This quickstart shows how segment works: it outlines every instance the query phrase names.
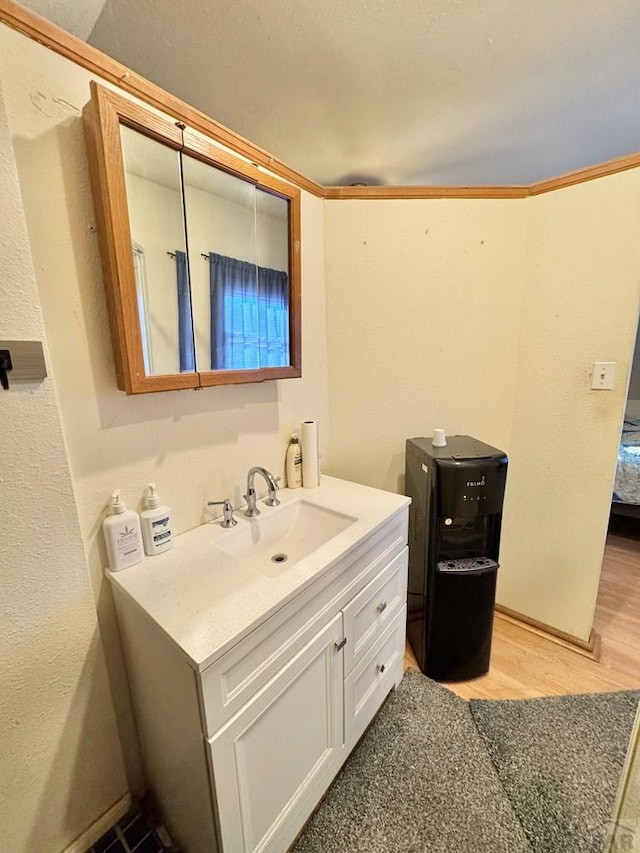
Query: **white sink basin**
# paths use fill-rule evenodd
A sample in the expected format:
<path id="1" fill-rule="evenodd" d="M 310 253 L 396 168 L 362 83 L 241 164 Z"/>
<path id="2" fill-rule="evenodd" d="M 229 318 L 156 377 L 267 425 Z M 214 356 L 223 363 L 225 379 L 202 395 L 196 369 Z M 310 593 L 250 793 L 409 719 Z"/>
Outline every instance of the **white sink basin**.
<path id="1" fill-rule="evenodd" d="M 221 537 L 216 543 L 216 548 L 235 558 L 257 562 L 261 574 L 275 577 L 326 543 L 358 519 L 354 517 L 301 499 L 273 508 L 261 505 L 261 516 L 250 519 L 241 519 L 238 527 Z"/>

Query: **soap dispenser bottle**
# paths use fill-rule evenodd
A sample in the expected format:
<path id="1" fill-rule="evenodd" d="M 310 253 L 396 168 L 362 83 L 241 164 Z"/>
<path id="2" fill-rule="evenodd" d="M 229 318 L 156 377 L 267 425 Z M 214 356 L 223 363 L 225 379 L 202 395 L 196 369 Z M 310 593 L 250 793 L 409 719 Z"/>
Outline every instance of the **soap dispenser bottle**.
<path id="1" fill-rule="evenodd" d="M 287 485 L 290 489 L 302 487 L 302 453 L 301 448 L 297 434 L 293 432 L 288 446 L 286 456 L 286 469 Z"/>
<path id="2" fill-rule="evenodd" d="M 156 555 L 168 550 L 173 547 L 173 537 L 170 511 L 169 507 L 160 504 L 160 499 L 156 492 L 156 485 L 150 482 L 145 497 L 145 508 L 141 514 L 142 535 L 145 553 L 150 556 Z"/>
<path id="3" fill-rule="evenodd" d="M 125 503 L 121 500 L 119 489 L 112 493 L 111 514 L 104 520 L 103 529 L 107 550 L 110 570 L 115 572 L 134 565 L 144 559 L 139 515 L 134 510 L 127 510 Z"/>

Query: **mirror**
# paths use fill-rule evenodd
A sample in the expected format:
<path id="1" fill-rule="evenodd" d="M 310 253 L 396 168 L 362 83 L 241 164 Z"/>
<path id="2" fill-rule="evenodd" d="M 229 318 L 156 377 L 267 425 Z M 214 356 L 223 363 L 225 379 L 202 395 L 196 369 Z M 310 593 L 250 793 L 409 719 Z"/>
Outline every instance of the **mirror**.
<path id="1" fill-rule="evenodd" d="M 186 250 L 180 169 L 180 153 L 123 125 L 120 130 L 136 289 L 136 297 L 146 375 L 170 374 L 195 370 L 195 362 L 188 278 L 186 267 Z"/>
<path id="2" fill-rule="evenodd" d="M 243 161 L 181 124 L 173 124 L 92 83 L 92 99 L 85 109 L 85 125 L 119 386 L 128 393 L 300 377 L 300 235 L 299 190 Z"/>
<path id="3" fill-rule="evenodd" d="M 187 226 L 196 356 L 198 370 L 240 370 L 287 366 L 289 362 L 289 266 L 288 205 L 284 199 L 270 194 L 246 181 L 187 155 L 182 156 L 185 216 Z"/>

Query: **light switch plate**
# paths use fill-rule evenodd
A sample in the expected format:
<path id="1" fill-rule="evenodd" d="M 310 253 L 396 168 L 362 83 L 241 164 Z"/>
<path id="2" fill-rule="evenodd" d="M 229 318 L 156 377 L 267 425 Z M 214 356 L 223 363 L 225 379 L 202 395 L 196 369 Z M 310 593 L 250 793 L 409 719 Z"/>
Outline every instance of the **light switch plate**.
<path id="1" fill-rule="evenodd" d="M 47 373 L 42 343 L 38 341 L 12 340 L 0 340 L 0 349 L 9 350 L 12 363 L 12 370 L 8 372 L 9 383 L 24 381 L 41 381 L 47 377 Z"/>
<path id="2" fill-rule="evenodd" d="M 591 388 L 595 390 L 612 390 L 614 386 L 615 370 L 616 362 L 595 362 L 593 365 Z"/>

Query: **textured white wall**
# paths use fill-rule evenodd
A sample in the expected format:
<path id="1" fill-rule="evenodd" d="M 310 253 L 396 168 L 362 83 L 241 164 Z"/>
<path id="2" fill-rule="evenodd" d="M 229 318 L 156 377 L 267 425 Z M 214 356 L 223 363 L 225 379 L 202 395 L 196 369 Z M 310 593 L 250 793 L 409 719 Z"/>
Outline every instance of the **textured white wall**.
<path id="1" fill-rule="evenodd" d="M 80 831 L 110 803 L 109 796 L 125 792 L 118 741 L 109 724 L 109 696 L 95 674 L 97 653 L 72 616 L 81 605 L 94 632 L 96 623 L 83 561 L 79 570 L 68 549 L 84 559 L 82 547 L 86 548 L 130 785 L 140 786 L 140 771 L 110 592 L 102 577 L 106 558 L 100 528 L 109 493 L 118 485 L 130 506 L 137 506 L 147 482 L 156 481 L 163 500 L 173 508 L 177 534 L 201 524 L 205 499 L 230 497 L 239 503 L 249 466 L 259 463 L 282 475 L 286 440 L 303 418 L 319 420 L 323 447 L 328 441 L 322 201 L 302 195 L 303 379 L 128 398 L 116 386 L 80 111 L 89 98 L 89 75 L 82 69 L 5 27 L 0 28 L 0 66 L 11 139 L 15 153 L 30 247 L 23 226 L 18 247 L 35 268 L 25 286 L 22 265 L 13 279 L 4 274 L 3 283 L 12 293 L 1 322 L 6 337 L 23 333 L 25 311 L 42 312 L 55 388 L 49 379 L 45 404 L 11 396 L 17 409 L 12 424 L 12 485 L 3 505 L 13 507 L 18 532 L 8 553 L 15 573 L 2 602 L 7 611 L 29 615 L 10 629 L 16 645 L 2 644 L 12 655 L 14 692 L 2 691 L 1 703 L 15 702 L 2 716 L 3 733 L 11 739 L 0 758 L 0 771 L 13 782 L 12 819 L 18 835 L 30 832 L 30 819 L 37 811 L 48 852 L 63 846 L 43 822 L 50 807 L 62 833 L 72 825 Z M 57 662 L 46 679 L 56 681 L 58 667 L 69 676 L 58 692 L 50 687 L 52 720 L 48 720 L 37 680 L 14 666 L 21 658 L 44 680 L 40 667 L 57 654 Z M 68 720 L 68 732 L 60 726 L 77 681 L 64 656 L 87 663 L 86 687 L 100 706 L 93 718 L 84 711 L 91 707 L 79 689 L 73 697 L 79 712 Z M 39 660 L 48 605 L 59 586 L 55 616 L 71 625 Z M 46 741 L 57 763 L 34 741 L 33 716 L 47 723 Z M 61 415 L 71 473 L 58 463 L 63 443 L 55 402 Z M 82 737 L 82 760 L 91 764 L 90 770 L 73 760 L 75 739 Z M 21 201 L 13 172 L 13 196 L 2 196 L 3 205 Z M 7 240 L 10 268 L 17 251 L 13 234 Z M 18 843 L 7 849 L 34 852 L 40 840 L 30 846 Z M 108 797 L 93 782 L 94 772 L 103 777 Z M 28 409 L 32 429 L 17 419 Z M 72 545 L 51 541 L 58 530 Z M 36 419 L 32 405 L 45 410 Z M 35 478 L 34 459 L 41 465 Z"/>
<path id="2" fill-rule="evenodd" d="M 330 383 L 331 444 L 327 472 L 394 491 L 403 489 L 405 441 L 408 437 L 431 434 L 434 427 L 443 427 L 449 433 L 469 433 L 508 451 L 515 389 L 520 314 L 524 276 L 525 208 L 522 200 L 334 201 L 326 203 L 325 223 Z"/>
<path id="3" fill-rule="evenodd" d="M 120 746 L 65 446 L 53 378 L 52 361 L 48 356 L 49 377 L 41 384 L 14 385 L 10 392 L 2 392 L 0 411 L 0 491 L 3 519 L 0 573 L 3 582 L 0 603 L 0 756 L 2 849 L 14 853 L 51 853 L 64 848 L 127 791 Z M 0 338 L 43 340 L 45 335 L 2 88 L 10 84 L 5 78 L 4 53 L 0 47 L 0 244 L 2 257 Z"/>
<path id="4" fill-rule="evenodd" d="M 66 0 L 28 0 L 24 5 L 46 19 L 54 22 L 59 26 L 83 39 L 87 40 L 105 5 L 106 0 L 85 0 L 81 3 L 71 3 Z"/>
<path id="5" fill-rule="evenodd" d="M 509 501 L 505 512 L 499 599 L 505 605 L 582 638 L 589 638 L 602 560 L 620 431 L 637 323 L 640 288 L 640 208 L 637 203 L 640 190 L 640 170 L 636 169 L 529 199 L 527 275 L 520 342 L 509 479 Z M 615 391 L 590 390 L 592 361 L 617 361 Z"/>
<path id="6" fill-rule="evenodd" d="M 640 272 L 640 210 L 634 202 L 640 188 L 640 169 L 542 196 L 516 201 L 451 200 L 327 202 L 325 214 L 331 433 L 330 455 L 325 468 L 331 473 L 392 490 L 401 490 L 406 437 L 430 434 L 436 425 L 452 433 L 468 433 L 507 450 L 510 458 L 497 600 L 514 610 L 585 640 L 589 637 L 601 565 L 618 441 L 638 312 Z M 590 366 L 595 359 L 618 362 L 615 392 L 590 392 Z"/>

